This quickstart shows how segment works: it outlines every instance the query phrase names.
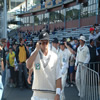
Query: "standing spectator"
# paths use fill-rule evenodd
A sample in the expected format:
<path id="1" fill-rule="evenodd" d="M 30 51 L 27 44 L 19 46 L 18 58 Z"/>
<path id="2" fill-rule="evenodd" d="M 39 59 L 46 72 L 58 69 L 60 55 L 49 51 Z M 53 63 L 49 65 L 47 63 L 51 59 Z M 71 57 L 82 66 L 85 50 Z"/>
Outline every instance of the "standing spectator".
<path id="1" fill-rule="evenodd" d="M 73 81 L 72 83 L 73 79 L 73 74 L 74 70 L 75 60 L 73 55 L 71 55 L 69 59 L 69 68 L 70 80 L 70 86 L 73 87 Z"/>
<path id="2" fill-rule="evenodd" d="M 15 87 L 15 73 L 14 68 L 15 70 L 14 62 L 15 56 L 15 52 L 12 51 L 12 47 L 10 45 L 9 50 L 9 52 L 7 56 L 7 62 L 10 69 L 10 87 Z"/>
<path id="3" fill-rule="evenodd" d="M 7 42 L 5 38 L 3 38 L 2 37 L 1 42 L 3 46 L 2 50 L 1 63 L 2 75 L 2 80 L 3 86 L 5 89 L 5 85 L 6 73 L 6 52 L 5 47 L 6 49 Z M 4 97 L 4 93 L 3 92 L 2 99 L 6 99 Z"/>
<path id="4" fill-rule="evenodd" d="M 83 97 L 84 95 L 84 91 L 85 93 L 84 88 L 85 88 L 84 86 L 85 84 L 84 85 L 85 80 L 84 80 L 86 76 L 86 69 L 84 68 L 82 68 L 82 71 L 81 69 L 78 63 L 80 62 L 88 64 L 86 63 L 89 63 L 90 59 L 90 55 L 88 47 L 85 45 L 85 41 L 86 41 L 84 36 L 80 36 L 80 46 L 78 47 L 76 59 L 75 65 L 75 69 L 77 69 L 76 72 L 76 85 L 78 89 L 79 92 L 78 95 L 79 96 Z M 80 95 L 80 89 L 82 91 Z M 80 73 L 80 69 L 81 71 L 81 73 Z M 80 74 L 82 75 L 80 77 Z M 81 86 L 83 87 L 80 87 Z"/>
<path id="5" fill-rule="evenodd" d="M 1 41 L 3 46 L 2 53 L 1 62 L 2 74 L 2 78 L 3 86 L 5 86 L 5 82 L 6 74 L 6 52 L 5 48 L 7 44 L 6 39 L 4 37 Z"/>
<path id="6" fill-rule="evenodd" d="M 16 60 L 16 56 L 14 60 L 15 72 L 15 86 L 18 87 L 18 77 L 19 71 L 18 64 Z M 13 51 L 15 52 L 15 56 L 16 54 L 17 43 L 16 41 L 14 45 L 13 43 Z"/>
<path id="7" fill-rule="evenodd" d="M 94 31 L 95 29 L 91 27 L 90 29 L 90 33 L 89 40 L 92 39 L 94 39 L 95 33 L 94 35 Z"/>
<path id="8" fill-rule="evenodd" d="M 96 59 L 99 54 L 97 50 L 96 51 L 96 46 L 94 46 L 94 40 L 92 38 L 90 41 L 90 45 L 88 46 L 89 48 L 90 55 L 90 59 L 89 63 L 90 61 L 90 66 L 88 66 L 92 69 L 96 70 L 97 69 L 93 67 L 95 63 L 93 63 L 97 61 L 97 59 Z"/>
<path id="9" fill-rule="evenodd" d="M 25 80 L 25 82 L 28 88 L 27 79 L 27 72 L 26 63 L 25 63 L 27 58 L 29 57 L 29 54 L 25 45 L 24 44 L 24 39 L 20 38 L 19 40 L 20 44 L 17 46 L 16 51 L 16 59 L 19 66 L 19 85 L 22 90 L 23 86 L 23 82 L 22 77 L 22 72 L 23 72 Z"/>
<path id="10" fill-rule="evenodd" d="M 18 64 L 16 60 L 16 56 L 14 60 L 15 72 L 15 86 L 18 87 L 18 72 L 19 74 Z M 18 45 L 18 43 L 16 41 L 13 45 L 12 43 L 13 51 L 16 53 L 16 48 Z M 16 54 L 15 54 L 15 55 L 16 55 Z"/>
<path id="11" fill-rule="evenodd" d="M 97 61 L 100 61 L 100 34 L 99 36 L 100 32 L 100 27 L 96 27 L 96 34 L 98 34 L 99 35 L 97 39 L 97 43 L 96 41 L 97 45 L 96 44 L 97 48 L 99 55 L 97 59 Z"/>
<path id="12" fill-rule="evenodd" d="M 100 32 L 100 28 L 98 27 L 96 27 L 96 31 L 95 29 L 97 36 L 98 34 L 98 37 L 96 41 L 96 47 L 99 48 L 98 51 L 99 49 L 99 53 L 100 55 L 100 34 L 99 36 Z"/>
<path id="13" fill-rule="evenodd" d="M 94 30 L 96 30 L 94 28 L 90 28 L 90 31 L 89 42 L 92 38 L 94 40 L 94 44 L 96 47 L 96 41 L 97 39 L 100 35 L 100 34 L 94 34 Z"/>
<path id="14" fill-rule="evenodd" d="M 30 69 L 34 68 L 34 76 L 35 76 L 34 78 L 33 87 L 32 87 L 34 91 L 34 93 L 31 99 L 32 100 L 60 100 L 61 84 L 61 78 L 60 67 L 58 63 L 58 58 L 56 54 L 49 49 L 49 36 L 47 32 L 41 32 L 40 36 L 39 34 L 39 40 L 41 41 L 37 42 L 35 52 L 34 50 L 30 57 L 27 61 L 27 67 Z"/>
<path id="15" fill-rule="evenodd" d="M 90 41 L 90 45 L 87 47 L 89 47 L 90 57 L 90 62 L 96 62 L 96 56 L 98 56 L 98 51 L 96 50 L 96 46 L 94 46 L 94 40 L 92 38 Z"/>

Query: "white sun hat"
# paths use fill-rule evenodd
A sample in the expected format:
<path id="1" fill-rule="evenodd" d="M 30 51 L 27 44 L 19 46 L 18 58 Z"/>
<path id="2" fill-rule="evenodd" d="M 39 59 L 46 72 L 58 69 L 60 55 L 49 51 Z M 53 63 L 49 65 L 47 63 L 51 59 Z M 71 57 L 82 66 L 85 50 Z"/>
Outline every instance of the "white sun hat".
<path id="1" fill-rule="evenodd" d="M 86 41 L 86 40 L 85 36 L 80 36 L 80 37 L 79 41 L 80 40 Z"/>

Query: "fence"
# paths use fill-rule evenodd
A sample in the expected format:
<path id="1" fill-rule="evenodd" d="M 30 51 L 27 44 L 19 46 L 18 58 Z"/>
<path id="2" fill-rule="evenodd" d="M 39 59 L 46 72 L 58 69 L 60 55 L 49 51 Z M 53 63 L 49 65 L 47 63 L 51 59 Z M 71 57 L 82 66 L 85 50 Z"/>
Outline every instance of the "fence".
<path id="1" fill-rule="evenodd" d="M 79 63 L 78 68 L 79 66 L 79 80 L 80 86 L 79 84 L 80 88 L 80 100 L 99 100 L 100 98 L 100 97 L 99 94 L 100 96 L 99 91 L 99 73 L 89 67 L 91 66 L 92 67 L 90 63 L 89 65 L 87 64 Z M 94 67 L 93 68 L 97 66 L 95 65 L 99 65 L 99 63 L 93 64 Z"/>
<path id="2" fill-rule="evenodd" d="M 98 72 L 98 73 L 100 77 L 100 62 L 90 62 L 88 66 L 88 68 L 89 68 L 97 72 Z"/>

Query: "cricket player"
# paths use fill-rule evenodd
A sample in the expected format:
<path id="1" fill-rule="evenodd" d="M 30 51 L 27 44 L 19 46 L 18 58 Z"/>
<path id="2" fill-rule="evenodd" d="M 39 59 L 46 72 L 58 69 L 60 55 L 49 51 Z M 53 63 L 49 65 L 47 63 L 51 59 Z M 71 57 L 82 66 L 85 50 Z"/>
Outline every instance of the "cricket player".
<path id="1" fill-rule="evenodd" d="M 33 68 L 34 74 L 34 79 L 32 88 L 34 92 L 32 98 L 31 96 L 31 100 L 60 100 L 61 88 L 61 74 L 58 58 L 57 54 L 51 51 L 48 46 L 49 46 L 49 36 L 47 32 L 43 31 L 42 31 L 39 36 L 39 41 L 37 42 L 35 50 L 34 50 L 29 58 L 26 62 L 27 68 L 31 70 L 31 68 Z"/>
<path id="2" fill-rule="evenodd" d="M 62 87 L 61 96 L 61 100 L 65 100 L 64 90 L 65 84 L 66 86 L 66 81 L 68 72 L 69 64 L 69 60 L 70 56 L 74 54 L 74 52 L 67 44 L 67 43 L 62 40 L 60 42 L 60 50 L 59 55 L 60 65 L 62 77 Z"/>
<path id="3" fill-rule="evenodd" d="M 79 92 L 78 95 L 79 96 L 83 97 L 85 93 L 84 88 L 85 90 L 85 86 L 86 72 L 87 72 L 86 68 L 81 66 L 79 62 L 81 62 L 85 64 L 89 63 L 90 59 L 90 54 L 89 49 L 85 44 L 86 41 L 85 36 L 80 36 L 80 46 L 78 47 L 76 59 L 75 65 L 76 73 L 76 85 L 78 89 Z"/>

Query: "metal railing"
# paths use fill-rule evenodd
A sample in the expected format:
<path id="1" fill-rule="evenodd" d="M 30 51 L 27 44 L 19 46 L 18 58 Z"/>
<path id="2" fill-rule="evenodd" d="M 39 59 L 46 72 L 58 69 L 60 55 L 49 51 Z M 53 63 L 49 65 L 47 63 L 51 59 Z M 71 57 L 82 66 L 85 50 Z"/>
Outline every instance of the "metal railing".
<path id="1" fill-rule="evenodd" d="M 91 62 L 88 64 L 88 68 L 89 68 L 95 71 L 100 75 L 100 62 Z"/>
<path id="2" fill-rule="evenodd" d="M 80 82 L 79 80 L 80 86 L 80 100 L 100 100 L 99 87 L 99 73 L 94 70 L 90 68 L 89 69 L 90 63 L 89 65 L 87 64 L 79 63 L 78 68 L 79 66 L 79 74 Z M 95 63 L 98 64 L 100 63 Z"/>

